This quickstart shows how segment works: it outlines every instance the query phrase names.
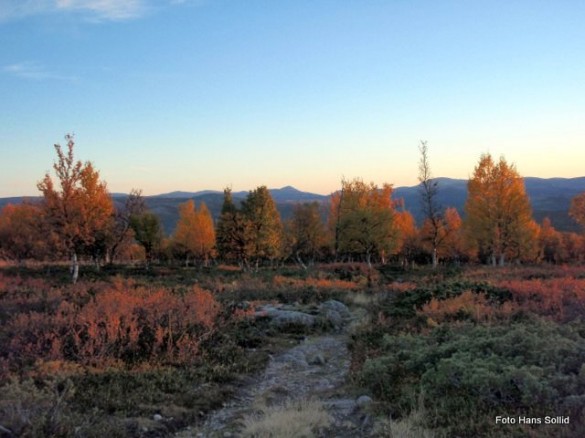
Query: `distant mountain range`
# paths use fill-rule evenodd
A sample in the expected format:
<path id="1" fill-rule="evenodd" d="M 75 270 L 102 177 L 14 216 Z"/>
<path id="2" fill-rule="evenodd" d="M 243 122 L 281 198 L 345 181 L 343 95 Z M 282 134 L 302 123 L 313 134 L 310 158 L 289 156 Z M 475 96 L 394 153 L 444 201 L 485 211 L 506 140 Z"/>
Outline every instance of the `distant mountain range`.
<path id="1" fill-rule="evenodd" d="M 585 192 L 585 177 L 569 178 L 553 178 L 547 179 L 532 177 L 524 177 L 526 190 L 531 202 L 534 218 L 540 224 L 545 217 L 550 218 L 556 229 L 563 231 L 578 231 L 580 227 L 567 215 L 571 199 L 579 193 Z M 437 201 L 443 207 L 455 207 L 463 217 L 463 209 L 467 195 L 467 180 L 444 178 L 436 178 L 438 185 Z M 423 216 L 419 186 L 401 187 L 395 189 L 393 197 L 404 199 L 405 208 L 410 211 L 419 223 L 423 220 Z"/>
<path id="2" fill-rule="evenodd" d="M 279 203 L 281 202 L 285 203 L 290 202 L 294 203 L 301 202 L 321 201 L 327 199 L 329 195 L 321 195 L 307 192 L 303 192 L 291 186 L 286 186 L 279 189 L 269 189 L 271 195 L 275 202 Z M 148 197 L 148 198 L 195 199 L 202 196 L 213 195 L 220 195 L 223 201 L 223 191 L 203 190 L 204 191 L 191 192 L 177 191 Z M 250 193 L 246 191 L 241 191 L 237 192 L 232 192 L 233 199 L 243 199 Z"/>
<path id="3" fill-rule="evenodd" d="M 571 199 L 576 195 L 585 191 L 585 177 L 571 178 L 554 178 L 546 179 L 531 177 L 524 178 L 526 189 L 531 201 L 534 217 L 540 223 L 544 217 L 549 217 L 556 229 L 566 231 L 577 231 L 578 227 L 567 214 Z M 204 201 L 216 220 L 219 215 L 223 202 L 223 191 L 205 190 L 195 192 L 178 191 L 152 196 L 145 196 L 146 206 L 160 217 L 167 235 L 173 232 L 178 216 L 178 205 L 192 198 L 197 205 Z M 300 191 L 291 186 L 276 189 L 269 189 L 283 219 L 290 218 L 295 204 L 314 201 L 325 204 L 330 196 Z M 467 195 L 467 179 L 436 178 L 438 185 L 437 201 L 443 207 L 455 207 L 463 217 L 463 208 Z M 421 204 L 420 187 L 418 186 L 394 188 L 393 199 L 403 199 L 405 208 L 410 211 L 419 223 L 424 219 Z M 24 197 L 13 197 L 9 198 L 0 198 L 0 208 L 9 203 L 21 203 Z M 235 202 L 238 203 L 244 200 L 249 192 L 241 191 L 232 193 Z M 116 205 L 123 205 L 126 194 L 114 193 L 112 196 Z M 32 201 L 41 199 L 28 197 Z"/>

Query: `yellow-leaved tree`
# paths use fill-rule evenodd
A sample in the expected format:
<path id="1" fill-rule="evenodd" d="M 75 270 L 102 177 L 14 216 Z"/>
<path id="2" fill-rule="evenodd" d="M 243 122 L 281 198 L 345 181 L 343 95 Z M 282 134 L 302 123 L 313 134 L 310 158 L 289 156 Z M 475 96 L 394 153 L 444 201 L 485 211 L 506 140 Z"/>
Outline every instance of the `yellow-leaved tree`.
<path id="1" fill-rule="evenodd" d="M 329 225 L 334 237 L 334 248 L 336 257 L 345 257 L 349 259 L 362 258 L 371 266 L 372 258 L 378 256 L 381 262 L 385 263 L 387 256 L 392 253 L 398 244 L 397 231 L 394 221 L 395 217 L 395 205 L 391 197 L 393 188 L 390 184 L 385 184 L 380 188 L 373 183 L 367 184 L 360 179 L 355 179 L 351 181 L 342 180 L 342 190 L 331 195 Z"/>
<path id="2" fill-rule="evenodd" d="M 537 237 L 529 199 L 526 193 L 523 179 L 518 173 L 514 165 L 509 165 L 503 157 L 496 164 L 490 154 L 484 154 L 475 168 L 473 175 L 468 182 L 468 197 L 465 204 L 466 220 L 465 224 L 468 240 L 475 248 L 480 259 L 487 260 L 493 265 L 497 263 L 504 265 L 507 258 L 519 258 L 528 251 L 532 251 L 532 243 Z"/>
<path id="3" fill-rule="evenodd" d="M 190 259 L 194 259 L 206 265 L 212 256 L 215 243 L 215 231 L 212 217 L 205 203 L 202 202 L 198 210 L 193 200 L 189 200 L 179 205 L 179 218 L 173 238 L 173 246 L 185 259 L 186 266 L 188 266 Z"/>
<path id="4" fill-rule="evenodd" d="M 267 259 L 272 264 L 281 254 L 283 239 L 283 228 L 280 216 L 275 203 L 269 191 L 266 186 L 261 186 L 250 192 L 242 205 L 241 211 L 248 222 L 250 256 L 255 262 L 257 268 L 260 262 Z"/>

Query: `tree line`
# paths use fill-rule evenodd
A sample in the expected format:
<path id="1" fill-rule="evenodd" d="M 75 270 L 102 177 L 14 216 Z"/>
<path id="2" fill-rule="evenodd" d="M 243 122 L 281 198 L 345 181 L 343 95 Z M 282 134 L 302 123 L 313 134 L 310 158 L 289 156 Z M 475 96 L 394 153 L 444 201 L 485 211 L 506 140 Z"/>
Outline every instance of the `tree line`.
<path id="1" fill-rule="evenodd" d="M 581 260 L 585 247 L 584 236 L 556 231 L 548 218 L 538 225 L 534 220 L 523 180 L 515 168 L 502 157 L 497 161 L 489 154 L 482 155 L 469 180 L 464 220 L 453 207 L 444 208 L 437 202 L 438 184 L 432 176 L 426 141 L 420 144 L 419 178 L 422 206 L 426 218 L 419 228 L 399 198 L 394 200 L 392 185 L 367 183 L 360 179 L 341 180 L 341 189 L 332 194 L 327 205 L 315 202 L 295 204 L 291 219 L 283 222 L 266 185 L 252 190 L 240 205 L 235 202 L 230 189 L 224 190 L 224 200 L 220 216 L 215 222 L 206 205 L 189 200 L 179 206 L 179 218 L 172 236 L 164 236 L 159 218 L 148 210 L 139 190 L 132 190 L 123 206 L 116 208 L 103 180 L 91 163 L 74 159 L 74 137 L 67 135 L 65 149 L 55 144 L 57 158 L 53 166 L 54 175 L 47 173 L 37 186 L 43 197 L 42 202 L 5 206 L 0 213 L 0 258 L 22 261 L 29 259 L 48 260 L 70 259 L 73 282 L 77 281 L 80 258 L 93 261 L 96 267 L 117 261 L 143 260 L 148 268 L 154 260 L 203 266 L 219 262 L 238 265 L 245 269 L 256 269 L 260 266 L 294 262 L 305 268 L 316 262 L 339 261 L 361 261 L 369 264 L 395 262 L 407 267 L 415 263 L 453 263 L 478 262 L 503 265 L 509 262 L 549 262 L 558 263 Z M 569 213 L 580 225 L 585 226 L 585 193 L 573 198 Z"/>

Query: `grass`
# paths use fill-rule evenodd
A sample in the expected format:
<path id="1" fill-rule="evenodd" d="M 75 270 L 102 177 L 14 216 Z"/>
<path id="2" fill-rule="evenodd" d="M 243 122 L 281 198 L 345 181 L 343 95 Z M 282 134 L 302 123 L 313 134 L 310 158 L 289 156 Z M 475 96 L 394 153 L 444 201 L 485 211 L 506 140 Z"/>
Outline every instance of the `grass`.
<path id="1" fill-rule="evenodd" d="M 409 413 L 409 415 L 399 419 L 382 418 L 377 421 L 372 431 L 372 435 L 375 437 L 394 438 L 435 438 L 437 435 L 431 430 L 424 427 L 424 425 L 426 418 L 426 412 L 421 408 L 417 408 Z"/>
<path id="2" fill-rule="evenodd" d="M 257 411 L 244 417 L 242 435 L 243 437 L 266 438 L 310 438 L 318 436 L 330 425 L 331 419 L 326 410 L 320 402 L 312 400 L 300 400 L 277 406 L 265 406 L 267 405 L 255 406 Z"/>

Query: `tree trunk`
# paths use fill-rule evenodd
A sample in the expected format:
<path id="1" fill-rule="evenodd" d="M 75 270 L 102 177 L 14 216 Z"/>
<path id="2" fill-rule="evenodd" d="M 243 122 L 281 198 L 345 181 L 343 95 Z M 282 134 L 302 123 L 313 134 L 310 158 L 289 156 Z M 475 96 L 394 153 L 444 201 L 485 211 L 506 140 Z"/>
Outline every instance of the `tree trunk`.
<path id="1" fill-rule="evenodd" d="M 78 262 L 77 253 L 74 251 L 72 255 L 71 265 L 72 283 L 75 284 L 77 283 L 79 272 L 79 266 Z"/>
<path id="2" fill-rule="evenodd" d="M 433 269 L 437 268 L 438 264 L 437 249 L 438 248 L 434 247 L 432 253 L 432 265 Z"/>
<path id="3" fill-rule="evenodd" d="M 501 253 L 499 259 L 499 266 L 504 266 L 505 264 L 505 257 L 504 253 Z"/>
<path id="4" fill-rule="evenodd" d="M 300 265 L 306 272 L 307 268 L 307 267 L 303 262 L 300 256 L 298 250 L 295 254 L 297 261 Z"/>

